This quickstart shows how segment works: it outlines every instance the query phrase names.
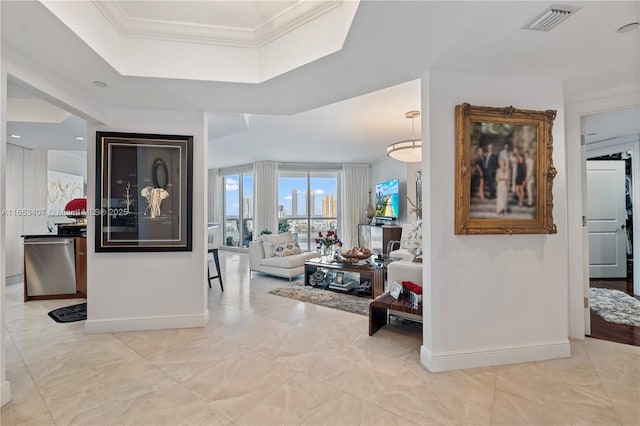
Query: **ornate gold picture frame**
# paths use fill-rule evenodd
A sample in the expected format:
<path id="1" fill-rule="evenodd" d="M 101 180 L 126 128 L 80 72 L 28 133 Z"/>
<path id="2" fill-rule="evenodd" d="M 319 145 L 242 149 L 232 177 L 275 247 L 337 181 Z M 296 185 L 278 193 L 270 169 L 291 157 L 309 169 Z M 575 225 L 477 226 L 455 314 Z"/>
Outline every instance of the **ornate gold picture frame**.
<path id="1" fill-rule="evenodd" d="M 465 103 L 456 106 L 456 172 L 455 201 L 456 205 L 455 234 L 552 234 L 557 232 L 553 219 L 553 199 L 552 190 L 553 180 L 557 173 L 552 161 L 552 127 L 556 114 L 555 110 L 538 111 L 517 109 L 511 106 L 503 108 L 476 106 Z"/>

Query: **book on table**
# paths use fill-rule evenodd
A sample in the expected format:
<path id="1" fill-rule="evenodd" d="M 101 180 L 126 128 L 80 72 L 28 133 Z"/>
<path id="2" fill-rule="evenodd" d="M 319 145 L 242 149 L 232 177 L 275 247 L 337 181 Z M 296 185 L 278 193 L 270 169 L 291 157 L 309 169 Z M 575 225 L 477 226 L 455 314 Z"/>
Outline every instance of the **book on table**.
<path id="1" fill-rule="evenodd" d="M 351 281 L 347 281 L 349 282 L 344 282 L 340 284 L 335 282 L 332 282 L 329 286 L 330 289 L 332 289 L 344 291 L 348 291 L 352 290 L 355 286 L 355 282 Z"/>

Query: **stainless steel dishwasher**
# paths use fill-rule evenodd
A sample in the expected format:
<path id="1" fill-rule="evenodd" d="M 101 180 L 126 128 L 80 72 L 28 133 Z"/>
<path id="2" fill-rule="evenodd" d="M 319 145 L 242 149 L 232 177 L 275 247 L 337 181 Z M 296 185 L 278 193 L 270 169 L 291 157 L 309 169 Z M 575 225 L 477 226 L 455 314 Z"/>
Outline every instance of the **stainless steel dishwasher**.
<path id="1" fill-rule="evenodd" d="M 25 275 L 27 296 L 33 296 L 59 294 L 76 294 L 75 260 L 74 238 L 49 237 L 41 238 L 31 238 L 25 237 L 24 244 Z"/>

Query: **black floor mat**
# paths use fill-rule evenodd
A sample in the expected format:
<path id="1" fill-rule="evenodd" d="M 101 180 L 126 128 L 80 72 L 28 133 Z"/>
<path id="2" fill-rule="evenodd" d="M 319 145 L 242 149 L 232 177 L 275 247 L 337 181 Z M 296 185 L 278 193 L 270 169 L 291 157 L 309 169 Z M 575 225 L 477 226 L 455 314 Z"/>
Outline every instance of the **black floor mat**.
<path id="1" fill-rule="evenodd" d="M 82 303 L 75 305 L 59 308 L 49 312 L 48 315 L 55 321 L 61 323 L 73 322 L 87 319 L 87 303 Z"/>

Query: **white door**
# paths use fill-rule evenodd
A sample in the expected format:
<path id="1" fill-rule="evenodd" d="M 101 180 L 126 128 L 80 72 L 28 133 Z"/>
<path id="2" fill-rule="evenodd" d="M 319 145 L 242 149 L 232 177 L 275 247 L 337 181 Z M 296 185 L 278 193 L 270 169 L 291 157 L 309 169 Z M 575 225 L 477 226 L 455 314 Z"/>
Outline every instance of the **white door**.
<path id="1" fill-rule="evenodd" d="M 626 278 L 626 246 L 627 236 L 625 227 L 626 219 L 625 180 L 625 161 L 587 161 L 587 206 L 589 261 L 589 278 Z"/>

